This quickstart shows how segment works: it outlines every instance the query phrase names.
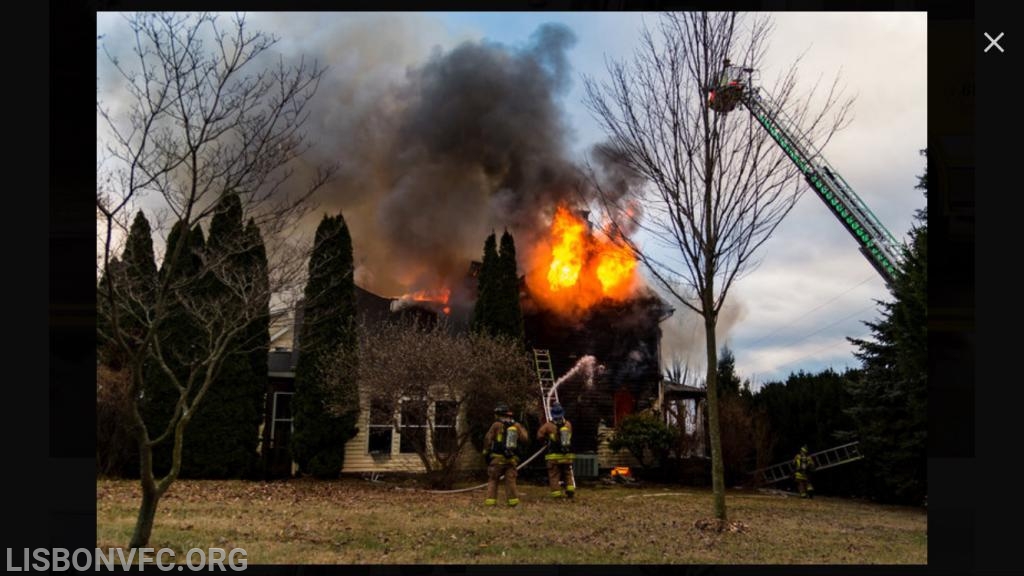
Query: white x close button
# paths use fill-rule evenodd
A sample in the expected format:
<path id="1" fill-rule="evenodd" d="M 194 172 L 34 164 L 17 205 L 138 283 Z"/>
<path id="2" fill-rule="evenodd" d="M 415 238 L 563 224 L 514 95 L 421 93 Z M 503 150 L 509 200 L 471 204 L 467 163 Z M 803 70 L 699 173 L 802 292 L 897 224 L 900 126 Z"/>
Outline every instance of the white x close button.
<path id="1" fill-rule="evenodd" d="M 988 51 L 994 47 L 1002 53 L 1006 51 L 997 43 L 1004 37 L 1005 33 L 999 33 L 997 37 L 993 38 L 985 31 L 984 35 L 989 41 L 989 45 L 983 51 L 987 53 Z"/>

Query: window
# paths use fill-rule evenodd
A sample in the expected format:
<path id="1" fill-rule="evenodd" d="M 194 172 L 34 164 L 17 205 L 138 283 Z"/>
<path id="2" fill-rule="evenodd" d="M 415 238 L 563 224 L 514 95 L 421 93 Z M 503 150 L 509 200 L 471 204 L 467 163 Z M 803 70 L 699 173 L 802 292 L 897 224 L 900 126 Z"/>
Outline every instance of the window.
<path id="1" fill-rule="evenodd" d="M 447 454 L 456 448 L 457 441 L 456 430 L 456 422 L 458 410 L 458 404 L 453 401 L 439 401 L 435 403 L 433 445 L 435 454 Z"/>
<path id="2" fill-rule="evenodd" d="M 274 392 L 272 409 L 272 413 L 270 437 L 270 448 L 276 447 L 283 448 L 287 447 L 293 430 L 293 422 L 291 406 L 292 397 L 294 393 L 290 392 Z"/>
<path id="3" fill-rule="evenodd" d="M 424 447 L 426 426 L 427 426 L 427 403 L 422 400 L 414 400 L 404 399 L 401 405 L 400 453 L 415 453 Z"/>
<path id="4" fill-rule="evenodd" d="M 392 450 L 392 439 L 393 433 L 392 412 L 384 401 L 377 399 L 372 399 L 370 413 L 368 451 L 369 454 L 380 455 L 390 455 Z"/>

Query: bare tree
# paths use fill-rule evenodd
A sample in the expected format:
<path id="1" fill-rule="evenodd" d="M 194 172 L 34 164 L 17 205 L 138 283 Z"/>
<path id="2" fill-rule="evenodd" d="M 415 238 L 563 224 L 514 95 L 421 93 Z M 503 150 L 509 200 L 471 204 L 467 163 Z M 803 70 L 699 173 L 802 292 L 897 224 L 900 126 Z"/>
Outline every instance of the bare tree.
<path id="1" fill-rule="evenodd" d="M 274 37 L 249 29 L 243 16 L 237 16 L 225 27 L 215 15 L 134 13 L 124 18 L 133 42 L 129 56 L 105 52 L 118 77 L 112 104 L 97 100 L 103 158 L 97 193 L 100 277 L 98 304 L 102 340 L 113 343 L 130 379 L 131 422 L 139 447 L 142 496 L 137 522 L 129 546 L 140 548 L 149 542 L 158 502 L 179 474 L 185 430 L 228 356 L 253 350 L 257 345 L 249 327 L 267 315 L 270 296 L 300 281 L 303 259 L 281 255 L 290 245 L 280 240 L 306 207 L 309 196 L 326 182 L 334 168 L 317 168 L 307 188 L 288 193 L 283 189 L 306 146 L 302 131 L 307 105 L 317 89 L 323 70 L 316 63 L 270 60 Z M 196 251 L 183 241 L 168 243 L 159 276 L 150 280 L 135 279 L 113 263 L 135 205 L 149 207 L 151 213 L 166 213 L 183 236 L 210 221 L 221 198 L 236 193 L 254 233 L 216 251 Z M 169 382 L 177 399 L 168 421 L 146 422 L 142 406 L 149 379 L 156 371 Z M 271 267 L 263 279 L 243 272 L 236 262 L 256 246 L 264 242 Z M 162 478 L 154 475 L 153 448 L 169 443 L 173 446 L 170 470 Z M 164 327 L 185 318 L 194 329 L 187 342 L 175 341 Z"/>
<path id="2" fill-rule="evenodd" d="M 428 326 L 406 323 L 360 328 L 358 353 L 340 354 L 331 363 L 331 370 L 356 370 L 360 390 L 368 395 L 370 409 L 390 416 L 391 427 L 417 455 L 433 484 L 438 487 L 450 487 L 474 440 L 480 440 L 493 420 L 493 407 L 498 401 L 525 408 L 534 394 L 534 382 L 528 359 L 513 339 L 473 333 L 455 334 L 443 321 Z M 334 403 L 342 407 L 352 404 L 350 398 L 337 398 Z"/>
<path id="3" fill-rule="evenodd" d="M 707 89 L 717 83 L 727 57 L 755 70 L 762 65 L 771 24 L 765 17 L 748 18 L 732 13 L 670 13 L 663 15 L 654 31 L 644 28 L 640 47 L 631 62 L 609 62 L 606 82 L 585 78 L 585 102 L 610 139 L 597 149 L 602 166 L 588 171 L 620 240 L 628 244 L 659 285 L 680 304 L 704 317 L 708 404 L 715 516 L 724 522 L 726 514 L 716 378 L 717 346 L 715 331 L 719 314 L 733 281 L 751 266 L 753 253 L 765 243 L 804 190 L 795 168 L 748 113 L 718 114 L 709 108 Z M 839 102 L 835 83 L 816 113 L 812 113 L 811 94 L 800 100 L 795 95 L 797 67 L 794 63 L 776 83 L 769 98 L 808 132 L 813 143 L 821 145 L 842 125 L 850 102 Z M 653 246 L 640 246 L 630 234 L 643 229 L 653 240 Z"/>

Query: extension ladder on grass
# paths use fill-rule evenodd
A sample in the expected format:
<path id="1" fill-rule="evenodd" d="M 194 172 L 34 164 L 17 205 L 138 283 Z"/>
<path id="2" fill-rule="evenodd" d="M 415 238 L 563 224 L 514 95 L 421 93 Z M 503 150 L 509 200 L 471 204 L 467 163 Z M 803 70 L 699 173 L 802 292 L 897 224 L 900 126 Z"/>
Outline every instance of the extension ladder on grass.
<path id="1" fill-rule="evenodd" d="M 814 472 L 837 466 L 862 459 L 863 455 L 859 450 L 859 441 L 852 442 L 810 454 L 814 467 Z M 762 477 L 764 483 L 769 484 L 793 477 L 795 465 L 792 459 L 769 467 L 754 471 L 755 478 Z"/>

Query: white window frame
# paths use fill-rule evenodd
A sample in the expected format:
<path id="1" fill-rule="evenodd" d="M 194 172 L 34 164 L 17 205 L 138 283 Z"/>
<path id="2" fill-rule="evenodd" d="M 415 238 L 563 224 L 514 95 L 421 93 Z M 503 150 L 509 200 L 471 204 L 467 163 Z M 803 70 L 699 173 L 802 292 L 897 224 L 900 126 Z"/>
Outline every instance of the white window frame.
<path id="1" fill-rule="evenodd" d="M 368 413 L 367 431 L 367 454 L 377 457 L 391 457 L 394 452 L 394 442 L 395 434 L 393 422 L 393 413 L 387 424 L 373 424 L 373 401 L 371 397 Z M 375 452 L 370 450 L 370 442 L 371 434 L 374 429 L 386 429 L 390 431 L 388 448 L 386 452 Z"/>
<path id="2" fill-rule="evenodd" d="M 274 449 L 276 427 L 278 422 L 287 422 L 289 425 L 289 434 L 294 432 L 293 414 L 290 418 L 277 418 L 278 400 L 280 395 L 286 395 L 291 396 L 294 400 L 294 392 L 282 391 L 275 391 L 272 402 L 272 414 L 270 436 L 270 447 Z"/>

